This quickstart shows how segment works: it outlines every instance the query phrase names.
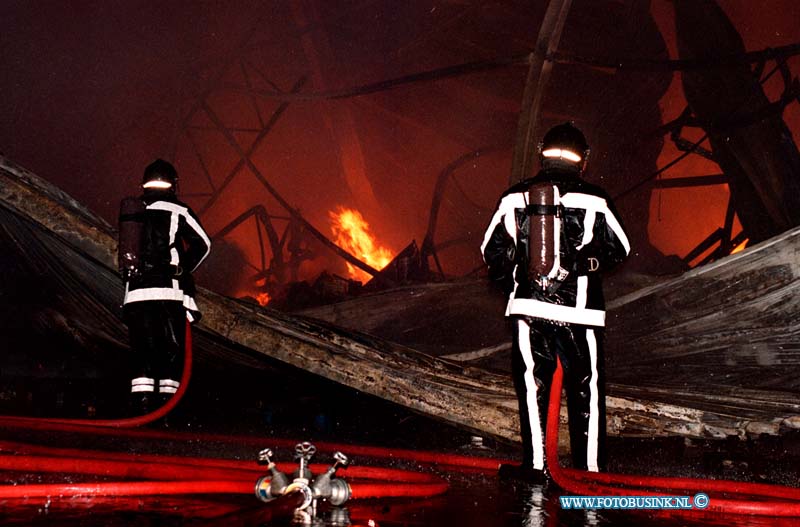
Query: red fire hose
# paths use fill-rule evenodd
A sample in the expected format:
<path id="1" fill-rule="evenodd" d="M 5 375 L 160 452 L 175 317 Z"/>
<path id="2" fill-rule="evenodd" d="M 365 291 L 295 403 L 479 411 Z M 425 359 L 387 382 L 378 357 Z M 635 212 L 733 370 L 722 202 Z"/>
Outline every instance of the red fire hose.
<path id="1" fill-rule="evenodd" d="M 131 478 L 142 478 L 174 481 L 119 482 L 103 483 L 23 485 L 0 487 L 0 498 L 5 498 L 90 495 L 97 496 L 164 495 L 168 494 L 253 493 L 256 479 L 264 474 L 265 469 L 252 462 L 216 459 L 188 458 L 172 456 L 137 455 L 29 445 L 0 440 L 0 452 L 28 453 L 29 455 L 0 455 L 0 469 L 13 471 L 87 474 Z M 351 483 L 352 498 L 403 497 L 428 497 L 444 493 L 448 487 L 447 483 L 433 475 L 397 469 L 373 467 L 351 467 L 347 469 L 348 476 L 383 482 Z M 50 419 L 9 416 L 0 416 L 0 424 L 15 427 L 61 430 L 90 430 L 94 433 L 103 428 L 132 428 L 150 423 L 164 416 L 178 404 L 189 384 L 192 361 L 192 338 L 191 327 L 187 320 L 184 366 L 180 386 L 175 395 L 163 407 L 143 416 L 114 420 L 68 419 Z M 318 464 L 308 467 L 317 473 L 323 472 L 327 467 Z M 262 446 L 265 438 L 260 438 Z"/>
<path id="2" fill-rule="evenodd" d="M 64 472 L 110 476 L 139 477 L 154 479 L 251 479 L 263 476 L 265 469 L 252 461 L 174 456 L 145 455 L 59 448 L 0 441 L 0 450 L 6 455 L 0 455 L 0 470 L 47 472 L 59 473 Z M 392 468 L 365 466 L 353 466 L 342 469 L 348 477 L 370 480 L 389 480 L 406 484 L 439 482 L 439 478 L 432 474 Z M 316 473 L 323 473 L 328 467 L 323 464 L 310 464 L 307 468 Z M 290 472 L 292 467 L 285 465 L 278 465 L 279 470 Z"/>
<path id="3" fill-rule="evenodd" d="M 250 462 L 228 460 L 139 455 L 35 446 L 0 441 L 0 451 L 30 454 L 0 457 L 0 469 L 33 472 L 71 472 L 110 476 L 179 480 L 175 481 L 100 483 L 54 485 L 24 485 L 0 487 L 0 498 L 93 495 L 151 495 L 207 493 L 254 493 L 254 476 L 263 475 L 264 470 Z M 559 361 L 553 380 L 547 426 L 546 450 L 551 473 L 556 483 L 568 492 L 622 496 L 662 495 L 651 490 L 714 493 L 758 499 L 731 499 L 712 495 L 708 507 L 699 512 L 707 512 L 775 516 L 800 516 L 800 489 L 782 486 L 729 481 L 639 476 L 588 472 L 560 467 L 558 460 L 558 423 L 563 372 Z M 180 388 L 166 405 L 144 416 L 119 420 L 47 419 L 11 416 L 0 416 L 0 425 L 25 428 L 88 431 L 93 433 L 183 439 L 185 434 L 151 430 L 118 430 L 144 425 L 163 417 L 179 402 L 189 383 L 192 361 L 191 328 L 187 322 L 185 362 Z M 398 497 L 429 497 L 445 492 L 448 484 L 433 475 L 397 469 L 370 467 L 349 467 L 346 475 L 368 480 L 384 479 L 395 483 L 360 482 L 351 484 L 353 498 Z M 495 471 L 504 460 L 430 452 L 362 446 L 317 443 L 320 448 L 346 450 L 353 454 L 382 458 L 405 459 L 463 469 Z M 202 434 L 209 440 L 264 444 L 264 437 L 247 438 Z M 295 441 L 268 439 L 273 446 L 293 446 Z M 321 472 L 325 466 L 313 465 L 312 470 Z"/>
<path id="4" fill-rule="evenodd" d="M 0 426 L 18 427 L 31 429 L 88 432 L 96 434 L 132 435 L 150 437 L 185 439 L 180 433 L 153 430 L 129 431 L 116 430 L 135 428 L 148 424 L 164 416 L 177 405 L 185 393 L 190 381 L 192 364 L 192 337 L 191 326 L 187 320 L 186 329 L 186 340 L 183 373 L 178 391 L 164 406 L 146 415 L 131 418 L 108 420 L 49 418 L 36 418 L 16 416 L 0 416 Z M 506 460 L 403 449 L 395 449 L 334 443 L 317 443 L 317 446 L 329 450 L 342 450 L 357 455 L 381 458 L 409 459 L 417 462 L 463 469 L 474 469 L 494 472 Z M 242 442 L 264 446 L 264 437 L 246 438 L 214 434 L 193 434 L 192 438 L 209 441 Z M 271 446 L 293 446 L 297 441 L 284 439 L 270 439 Z M 81 457 L 81 450 L 76 450 L 73 455 Z M 411 476 L 394 475 L 406 478 Z"/>
<path id="5" fill-rule="evenodd" d="M 31 423 L 57 424 L 102 427 L 127 428 L 143 426 L 164 417 L 176 406 L 186 392 L 190 380 L 193 357 L 192 348 L 192 336 L 191 325 L 187 319 L 186 325 L 184 362 L 182 375 L 179 388 L 166 404 L 152 412 L 144 415 L 130 418 L 102 420 L 84 419 L 37 418 L 14 416 L 0 416 L 0 423 L 18 424 Z"/>
<path id="6" fill-rule="evenodd" d="M 123 482 L 48 484 L 39 484 L 8 486 L 0 487 L 0 498 L 6 499 L 13 498 L 37 498 L 58 497 L 63 498 L 81 496 L 134 496 L 190 494 L 213 494 L 217 493 L 236 494 L 252 494 L 254 490 L 253 482 L 221 481 L 201 481 L 195 481 Z"/>
<path id="7" fill-rule="evenodd" d="M 167 456 L 161 461 L 158 456 L 148 456 L 146 461 L 130 455 L 127 460 L 113 460 L 85 457 L 77 458 L 33 455 L 1 455 L 0 469 L 30 473 L 63 473 L 134 478 L 143 478 L 172 481 L 109 483 L 22 485 L 0 487 L 0 498 L 94 495 L 160 495 L 165 494 L 220 493 L 253 494 L 256 479 L 264 474 L 265 470 L 251 461 L 246 469 L 234 461 L 231 468 L 220 468 L 227 460 L 206 460 L 198 458 L 181 458 L 179 463 L 173 462 L 177 457 Z M 373 467 L 349 467 L 346 476 L 359 480 L 375 480 L 371 482 L 351 482 L 352 499 L 387 497 L 428 497 L 444 493 L 448 487 L 447 483 L 434 475 L 396 469 Z M 313 463 L 309 468 L 318 474 L 328 467 Z M 37 447 L 43 451 L 48 449 Z"/>
<path id="8" fill-rule="evenodd" d="M 552 383 L 547 422 L 546 453 L 550 472 L 557 485 L 569 492 L 586 495 L 623 496 L 656 496 L 677 491 L 709 494 L 709 505 L 705 509 L 671 510 L 670 513 L 687 513 L 691 514 L 718 513 L 789 517 L 800 516 L 800 489 L 777 485 L 754 484 L 723 480 L 637 476 L 589 472 L 561 467 L 558 458 L 558 435 L 560 400 L 563 377 L 562 366 L 559 359 Z M 718 494 L 736 495 L 742 497 L 735 500 L 718 496 Z M 660 489 L 661 493 L 644 489 Z"/>
<path id="9" fill-rule="evenodd" d="M 10 461 L 3 461 L 11 456 L 0 456 L 0 469 L 13 470 L 15 466 L 19 469 L 25 466 L 16 464 L 14 460 L 27 455 L 31 459 L 39 459 L 47 457 L 69 460 L 77 465 L 82 460 L 112 462 L 106 466 L 95 465 L 103 470 L 89 473 L 111 475 L 110 471 L 118 468 L 113 462 L 124 462 L 123 467 L 138 463 L 145 467 L 156 465 L 151 471 L 140 476 L 159 480 L 162 473 L 167 479 L 175 478 L 175 472 L 187 467 L 208 470 L 194 476 L 212 480 L 224 472 L 213 473 L 213 469 L 224 470 L 225 475 L 238 477 L 246 474 L 256 478 L 263 475 L 265 468 L 255 465 L 250 461 L 241 460 L 140 454 L 132 455 L 127 453 L 52 447 L 8 441 L 0 441 L 0 454 L 14 454 Z M 349 477 L 376 480 L 387 480 L 406 483 L 429 483 L 439 479 L 434 476 L 420 472 L 383 467 L 361 466 L 351 466 L 343 469 Z M 315 473 L 323 473 L 328 467 L 324 465 L 311 463 L 308 468 Z M 291 467 L 278 464 L 278 469 L 284 472 L 291 472 Z M 47 471 L 47 463 L 39 463 L 43 471 Z M 92 465 L 88 464 L 81 465 L 85 471 Z M 120 473 L 119 475 L 129 476 L 131 473 Z M 189 472 L 181 472 L 189 477 Z M 50 470 L 55 473 L 61 470 Z"/>

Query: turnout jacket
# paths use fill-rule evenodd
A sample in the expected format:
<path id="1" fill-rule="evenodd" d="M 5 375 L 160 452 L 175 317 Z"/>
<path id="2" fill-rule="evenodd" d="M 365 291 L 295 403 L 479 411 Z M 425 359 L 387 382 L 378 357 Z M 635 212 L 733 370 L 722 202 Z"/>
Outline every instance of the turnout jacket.
<path id="1" fill-rule="evenodd" d="M 509 297 L 505 316 L 522 316 L 549 321 L 558 324 L 579 324 L 589 326 L 605 326 L 605 308 L 600 274 L 623 260 L 630 252 L 629 241 L 608 197 L 601 189 L 582 180 L 577 174 L 555 169 L 544 169 L 535 176 L 513 186 L 503 194 L 484 236 L 481 248 L 484 260 L 488 266 L 490 280 L 498 283 Z M 553 288 L 544 289 L 528 276 L 529 260 L 530 221 L 527 189 L 535 183 L 551 183 L 558 188 L 560 198 L 558 206 L 561 225 L 558 252 L 562 280 L 556 281 Z"/>
<path id="2" fill-rule="evenodd" d="M 199 320 L 200 313 L 194 299 L 196 291 L 192 273 L 210 252 L 210 240 L 194 212 L 171 193 L 162 192 L 146 193 L 141 197 L 147 207 L 143 214 L 140 259 L 140 272 L 132 276 L 125 284 L 124 305 L 136 302 L 158 300 L 179 301 L 185 307 L 190 321 Z"/>

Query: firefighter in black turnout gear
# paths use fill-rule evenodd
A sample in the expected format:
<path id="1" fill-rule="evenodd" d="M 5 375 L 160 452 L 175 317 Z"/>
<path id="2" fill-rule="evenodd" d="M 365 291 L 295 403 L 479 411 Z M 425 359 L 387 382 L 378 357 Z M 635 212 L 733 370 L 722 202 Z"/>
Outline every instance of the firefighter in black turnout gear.
<path id="1" fill-rule="evenodd" d="M 176 197 L 178 176 L 175 168 L 168 162 L 158 159 L 146 167 L 142 183 L 143 195 L 122 200 L 120 219 L 119 263 L 125 286 L 123 309 L 124 319 L 128 328 L 134 368 L 131 383 L 131 410 L 136 413 L 146 413 L 165 403 L 179 389 L 182 372 L 187 322 L 198 321 L 200 314 L 194 299 L 195 287 L 191 274 L 207 256 L 210 250 L 210 240 L 193 211 Z"/>
<path id="2" fill-rule="evenodd" d="M 564 367 L 564 381 L 567 394 L 570 442 L 574 467 L 592 471 L 604 470 L 605 461 L 605 401 L 603 355 L 604 302 L 600 275 L 623 260 L 630 252 L 629 241 L 609 198 L 601 189 L 581 179 L 589 149 L 583 134 L 569 122 L 550 129 L 538 147 L 543 169 L 535 176 L 513 186 L 503 194 L 484 237 L 482 251 L 491 279 L 500 285 L 509 296 L 506 312 L 514 327 L 512 370 L 518 398 L 523 450 L 522 466 L 501 466 L 501 475 L 518 476 L 534 481 L 544 481 L 547 476 L 544 443 L 549 391 L 558 355 Z"/>

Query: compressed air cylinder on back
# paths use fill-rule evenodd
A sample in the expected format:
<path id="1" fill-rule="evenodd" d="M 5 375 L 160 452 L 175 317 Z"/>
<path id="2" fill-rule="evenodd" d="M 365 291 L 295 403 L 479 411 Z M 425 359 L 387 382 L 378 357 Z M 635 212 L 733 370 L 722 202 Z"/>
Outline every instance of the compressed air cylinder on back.
<path id="1" fill-rule="evenodd" d="M 122 200 L 120 205 L 118 255 L 118 267 L 120 272 L 126 280 L 140 271 L 139 261 L 140 257 L 144 215 L 146 207 L 143 201 L 136 197 L 129 197 Z"/>
<path id="2" fill-rule="evenodd" d="M 542 282 L 543 277 L 547 281 L 555 278 L 560 266 L 560 236 L 561 224 L 558 212 L 560 195 L 556 186 L 548 183 L 540 183 L 531 186 L 528 190 L 528 210 L 530 230 L 529 235 L 529 276 L 532 282 Z"/>

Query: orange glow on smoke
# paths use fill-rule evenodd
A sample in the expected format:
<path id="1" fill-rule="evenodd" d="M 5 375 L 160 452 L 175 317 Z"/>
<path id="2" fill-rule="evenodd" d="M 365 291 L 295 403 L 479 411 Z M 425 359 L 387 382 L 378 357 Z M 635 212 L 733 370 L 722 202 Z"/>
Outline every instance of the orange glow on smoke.
<path id="1" fill-rule="evenodd" d="M 333 241 L 339 246 L 364 262 L 376 269 L 380 270 L 391 262 L 393 255 L 389 249 L 379 245 L 370 230 L 369 224 L 365 221 L 361 213 L 356 210 L 343 207 L 337 207 L 336 211 L 330 211 L 329 216 L 332 223 L 331 228 L 333 235 Z M 369 274 L 347 263 L 348 272 L 350 278 L 366 282 L 371 278 Z"/>

